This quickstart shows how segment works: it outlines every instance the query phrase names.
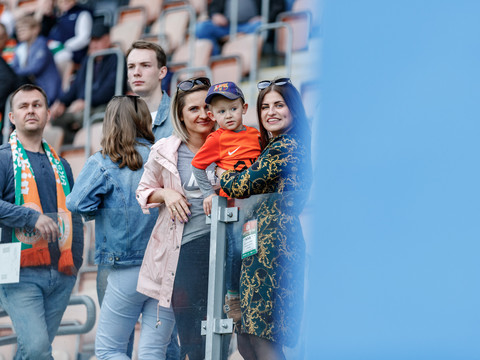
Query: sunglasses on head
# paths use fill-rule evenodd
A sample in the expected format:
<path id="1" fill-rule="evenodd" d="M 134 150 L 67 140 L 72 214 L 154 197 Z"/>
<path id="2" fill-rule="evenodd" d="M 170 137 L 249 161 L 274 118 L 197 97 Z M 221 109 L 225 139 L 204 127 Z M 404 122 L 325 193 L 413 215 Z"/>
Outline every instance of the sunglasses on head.
<path id="1" fill-rule="evenodd" d="M 128 98 L 132 100 L 134 102 L 135 112 L 138 113 L 137 103 L 137 99 L 140 97 L 136 95 L 115 95 L 117 96 L 113 96 L 112 99 Z"/>
<path id="2" fill-rule="evenodd" d="M 276 85 L 281 86 L 288 84 L 286 83 L 291 83 L 291 82 L 290 78 L 280 78 L 272 81 L 268 80 L 265 80 L 261 81 L 257 84 L 257 88 L 260 90 L 264 89 L 272 85 Z"/>
<path id="3" fill-rule="evenodd" d="M 210 87 L 211 83 L 209 79 L 205 77 L 199 77 L 199 78 L 182 81 L 177 85 L 177 91 L 179 89 L 183 91 L 187 91 L 192 89 L 195 85 L 205 85 Z"/>

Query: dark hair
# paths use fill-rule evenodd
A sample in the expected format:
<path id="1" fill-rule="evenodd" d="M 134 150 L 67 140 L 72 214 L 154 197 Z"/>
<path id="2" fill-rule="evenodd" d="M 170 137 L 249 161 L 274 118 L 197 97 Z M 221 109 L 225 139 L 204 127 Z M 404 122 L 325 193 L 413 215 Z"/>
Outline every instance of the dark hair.
<path id="1" fill-rule="evenodd" d="M 111 99 L 107 106 L 103 123 L 103 137 L 101 141 L 103 157 L 108 155 L 113 162 L 118 163 L 120 168 L 126 166 L 133 171 L 140 169 L 143 165 L 143 161 L 141 156 L 135 148 L 138 143 L 137 138 L 143 138 L 153 144 L 155 140 L 152 130 L 151 117 L 147 104 L 139 97 L 118 96 Z M 137 107 L 137 111 L 135 110 L 134 101 L 136 101 Z"/>
<path id="2" fill-rule="evenodd" d="M 137 49 L 145 49 L 154 51 L 156 55 L 157 62 L 157 66 L 159 69 L 167 64 L 167 58 L 165 53 L 162 47 L 159 45 L 155 43 L 143 40 L 138 40 L 134 42 L 133 42 L 131 46 L 127 51 L 126 53 L 126 57 L 127 59 L 132 50 Z"/>
<path id="3" fill-rule="evenodd" d="M 310 127 L 300 94 L 296 88 L 291 83 L 287 83 L 283 85 L 277 85 L 272 83 L 272 84 L 259 92 L 257 99 L 257 113 L 261 137 L 262 147 L 263 148 L 269 143 L 269 134 L 263 125 L 261 118 L 261 106 L 264 98 L 267 93 L 274 91 L 280 94 L 283 98 L 292 116 L 292 127 L 287 131 L 300 137 L 309 150 L 310 147 L 311 139 Z"/>
<path id="4" fill-rule="evenodd" d="M 18 88 L 11 94 L 10 99 L 10 108 L 13 109 L 13 100 L 16 95 L 21 91 L 29 92 L 34 91 L 39 91 L 42 95 L 45 101 L 45 105 L 48 109 L 48 98 L 44 90 L 40 87 L 36 85 L 30 84 L 24 84 Z"/>
<path id="5" fill-rule="evenodd" d="M 171 111 L 172 117 L 172 123 L 175 133 L 182 141 L 186 143 L 189 139 L 189 135 L 184 122 L 181 120 L 182 115 L 182 111 L 185 105 L 185 98 L 190 94 L 194 93 L 198 91 L 208 91 L 209 86 L 204 84 L 196 84 L 189 90 L 185 90 L 177 89 L 176 93 L 172 101 L 172 107 Z M 195 80 L 200 77 L 194 77 L 186 80 Z"/>

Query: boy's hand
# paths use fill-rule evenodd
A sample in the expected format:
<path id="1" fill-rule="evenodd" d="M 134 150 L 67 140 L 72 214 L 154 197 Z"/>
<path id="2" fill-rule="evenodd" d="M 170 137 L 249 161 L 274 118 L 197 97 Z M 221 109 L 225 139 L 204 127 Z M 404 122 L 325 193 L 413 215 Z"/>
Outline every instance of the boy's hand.
<path id="1" fill-rule="evenodd" d="M 208 216 L 211 214 L 212 204 L 212 199 L 215 194 L 212 194 L 210 195 L 204 199 L 203 204 L 204 211 L 207 216 Z"/>

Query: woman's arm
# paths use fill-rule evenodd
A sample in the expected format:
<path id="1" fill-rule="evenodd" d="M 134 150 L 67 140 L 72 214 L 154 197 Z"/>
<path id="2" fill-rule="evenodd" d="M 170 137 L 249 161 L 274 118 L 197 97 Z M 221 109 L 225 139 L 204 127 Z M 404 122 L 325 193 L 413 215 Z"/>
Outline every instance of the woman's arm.
<path id="1" fill-rule="evenodd" d="M 96 213 L 103 200 L 103 196 L 107 193 L 108 187 L 102 166 L 92 157 L 90 157 L 79 175 L 71 192 L 67 197 L 67 208 L 72 212 L 82 214 L 82 215 L 86 221 L 94 219 Z"/>
<path id="2" fill-rule="evenodd" d="M 136 197 L 144 213 L 149 214 L 149 208 L 158 207 L 165 205 L 173 221 L 177 217 L 180 221 L 187 222 L 190 215 L 189 204 L 184 195 L 172 189 L 164 188 L 164 183 L 162 176 L 163 167 L 154 159 L 155 151 L 152 149 L 148 160 L 144 167 L 144 172 L 137 188 L 136 193 Z"/>
<path id="3" fill-rule="evenodd" d="M 299 152 L 297 141 L 291 137 L 287 136 L 282 136 L 270 144 L 262 153 L 251 167 L 241 172 L 237 172 L 230 170 L 223 173 L 221 177 L 221 186 L 227 195 L 234 198 L 240 198 L 263 193 L 272 192 L 272 185 L 279 187 L 275 191 L 282 191 L 283 182 L 282 179 L 287 179 L 287 173 L 293 171 L 301 161 L 301 152 Z"/>

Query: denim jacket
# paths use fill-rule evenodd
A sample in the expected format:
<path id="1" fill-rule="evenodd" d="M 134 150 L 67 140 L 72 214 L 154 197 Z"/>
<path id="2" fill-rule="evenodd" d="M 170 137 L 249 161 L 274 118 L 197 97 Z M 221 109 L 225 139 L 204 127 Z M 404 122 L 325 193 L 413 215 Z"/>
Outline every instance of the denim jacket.
<path id="1" fill-rule="evenodd" d="M 149 238 L 158 216 L 158 210 L 153 208 L 149 215 L 144 215 L 135 197 L 135 192 L 143 173 L 143 168 L 133 171 L 126 166 L 121 168 L 107 156 L 105 158 L 98 152 L 89 158 L 78 177 L 73 190 L 67 198 L 67 207 L 70 211 L 82 214 L 85 220 L 95 219 L 95 263 L 99 264 L 132 266 L 141 264 Z M 144 165 L 147 161 L 151 146 L 145 139 L 136 139 L 142 143 L 136 146 L 137 151 L 141 154 Z"/>
<path id="2" fill-rule="evenodd" d="M 156 142 L 157 141 L 163 138 L 169 137 L 173 132 L 173 127 L 171 121 L 169 117 L 170 109 L 170 98 L 167 93 L 163 91 L 162 99 L 160 104 L 157 110 L 156 116 L 153 122 L 153 126 L 152 130 L 154 134 Z"/>

